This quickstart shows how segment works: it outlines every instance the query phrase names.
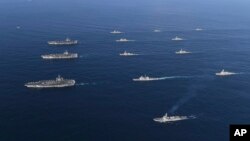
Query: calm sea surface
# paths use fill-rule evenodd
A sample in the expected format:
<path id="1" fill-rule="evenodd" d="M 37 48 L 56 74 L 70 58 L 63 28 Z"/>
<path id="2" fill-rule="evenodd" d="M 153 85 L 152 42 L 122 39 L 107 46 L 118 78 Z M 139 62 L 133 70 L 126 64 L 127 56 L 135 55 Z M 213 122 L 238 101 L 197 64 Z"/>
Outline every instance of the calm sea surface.
<path id="1" fill-rule="evenodd" d="M 149 0 L 124 1 L 114 0 L 93 1 L 81 0 L 1 0 L 0 5 L 0 141 L 167 141 L 228 141 L 229 124 L 250 123 L 250 15 L 250 3 L 245 0 L 234 1 L 230 0 L 223 0 L 219 2 L 214 0 L 208 1 L 193 0 L 189 1 L 179 0 L 158 0 L 154 2 Z M 59 74 L 64 77 L 77 80 L 77 85 L 71 88 L 34 90 L 25 88 L 24 83 L 34 81 L 53 79 Z M 50 61 L 41 59 L 39 55 L 51 53 L 60 53 L 66 51 L 79 53 L 80 58 L 76 60 L 64 60 Z M 182 121 L 169 124 L 154 123 L 153 118 L 162 116 L 167 112 L 173 115 L 196 116 L 196 119 Z M 51 47 L 45 43 L 50 40 L 61 40 L 67 37 L 79 40 L 80 45 L 69 47 Z M 173 78 L 159 81 L 143 82 L 135 82 L 131 80 L 145 74 L 154 77 L 171 77 Z M 214 76 L 221 68 L 240 74 L 222 78 Z M 122 57 L 118 55 L 125 50 L 140 54 L 139 56 L 127 57 Z M 193 53 L 181 56 L 174 53 L 182 48 Z M 136 40 L 135 42 L 119 43 L 114 41 L 121 38 Z M 108 33 L 114 29 L 121 30 L 125 34 L 113 35 Z M 178 42 L 170 40 L 176 36 L 186 39 Z M 153 33 L 154 29 L 160 29 L 161 33 Z M 199 32 L 195 31 L 197 27 L 205 29 Z"/>

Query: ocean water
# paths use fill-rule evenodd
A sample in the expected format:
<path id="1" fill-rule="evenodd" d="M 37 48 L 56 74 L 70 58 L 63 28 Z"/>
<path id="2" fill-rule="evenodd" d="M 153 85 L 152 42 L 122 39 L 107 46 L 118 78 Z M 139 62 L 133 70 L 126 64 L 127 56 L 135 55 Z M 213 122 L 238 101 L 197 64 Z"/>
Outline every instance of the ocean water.
<path id="1" fill-rule="evenodd" d="M 137 0 L 133 1 L 107 0 L 102 1 L 66 0 L 1 0 L 0 7 L 0 141 L 140 141 L 225 141 L 229 140 L 229 124 L 249 124 L 250 114 L 250 60 L 250 20 L 249 13 L 250 3 L 246 0 L 223 0 L 219 2 L 214 0 L 206 1 L 193 0 L 189 1 L 179 0 Z M 66 78 L 71 78 L 77 80 L 77 85 L 71 88 L 34 90 L 25 88 L 23 83 L 54 78 L 59 74 Z M 62 52 L 66 50 L 79 53 L 81 57 L 76 60 L 69 60 L 47 61 L 40 58 L 42 54 Z M 164 124 L 154 122 L 153 118 L 162 116 L 167 112 L 173 115 L 196 116 L 196 119 Z M 79 40 L 80 45 L 69 47 L 52 47 L 45 44 L 49 40 L 65 39 L 67 37 Z M 131 80 L 145 74 L 154 77 L 171 77 L 166 80 L 146 82 L 135 82 Z M 216 77 L 215 72 L 225 69 L 239 74 L 228 77 Z M 120 57 L 119 54 L 125 50 L 140 54 L 139 56 L 127 57 Z M 182 48 L 194 53 L 181 56 L 174 53 Z M 114 41 L 121 38 L 128 38 L 136 42 L 118 43 Z M 108 33 L 114 29 L 121 30 L 125 34 L 115 35 Z M 186 39 L 179 42 L 171 41 L 175 35 Z M 153 33 L 153 29 L 161 29 L 161 33 Z M 204 31 L 193 31 L 200 26 Z"/>

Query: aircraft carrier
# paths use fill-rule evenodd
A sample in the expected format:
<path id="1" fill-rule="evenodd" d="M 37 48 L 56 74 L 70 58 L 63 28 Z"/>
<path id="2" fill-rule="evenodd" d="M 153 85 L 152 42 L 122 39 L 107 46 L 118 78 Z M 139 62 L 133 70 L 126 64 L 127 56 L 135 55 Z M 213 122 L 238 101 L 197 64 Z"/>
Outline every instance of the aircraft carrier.
<path id="1" fill-rule="evenodd" d="M 63 77 L 59 76 L 54 80 L 43 80 L 35 82 L 30 82 L 25 84 L 26 87 L 31 88 L 58 88 L 67 87 L 71 87 L 75 85 L 75 80 L 69 79 L 64 79 Z"/>
<path id="2" fill-rule="evenodd" d="M 64 39 L 66 40 L 63 40 L 59 41 L 61 40 L 57 41 L 48 41 L 48 44 L 51 45 L 59 45 L 57 46 L 64 45 L 74 45 L 78 44 L 78 40 L 72 40 L 68 38 Z"/>
<path id="3" fill-rule="evenodd" d="M 65 53 L 58 54 L 54 54 L 42 55 L 41 57 L 44 59 L 74 59 L 78 58 L 78 54 L 76 53 L 70 53 L 67 51 L 63 52 Z"/>

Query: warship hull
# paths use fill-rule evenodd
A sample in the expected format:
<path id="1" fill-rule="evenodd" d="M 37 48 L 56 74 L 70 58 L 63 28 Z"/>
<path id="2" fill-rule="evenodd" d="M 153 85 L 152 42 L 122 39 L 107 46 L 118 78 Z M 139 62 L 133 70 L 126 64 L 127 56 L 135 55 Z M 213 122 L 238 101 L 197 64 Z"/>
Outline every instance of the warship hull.
<path id="1" fill-rule="evenodd" d="M 52 54 L 48 55 L 42 55 L 41 57 L 44 59 L 50 60 L 55 59 L 74 59 L 78 58 L 78 54 L 69 54 L 67 55 L 63 54 Z"/>
<path id="2" fill-rule="evenodd" d="M 76 40 L 70 40 L 68 37 L 66 40 L 58 41 L 48 41 L 48 45 L 57 46 L 64 46 L 77 45 L 78 43 L 78 41 Z"/>
<path id="3" fill-rule="evenodd" d="M 54 42 L 52 41 L 47 43 L 50 45 L 55 46 L 71 46 L 76 45 L 79 43 L 77 42 Z"/>
<path id="4" fill-rule="evenodd" d="M 75 80 L 64 80 L 59 82 L 52 80 L 43 80 L 45 81 L 31 82 L 27 83 L 26 82 L 25 87 L 30 88 L 58 88 L 69 87 L 73 87 L 75 84 Z"/>

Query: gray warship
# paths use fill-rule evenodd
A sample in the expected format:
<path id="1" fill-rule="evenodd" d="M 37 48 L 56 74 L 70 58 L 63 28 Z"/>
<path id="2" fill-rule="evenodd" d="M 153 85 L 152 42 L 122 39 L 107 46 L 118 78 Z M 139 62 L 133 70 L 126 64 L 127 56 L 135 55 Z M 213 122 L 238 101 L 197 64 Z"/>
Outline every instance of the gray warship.
<path id="1" fill-rule="evenodd" d="M 57 46 L 62 45 L 74 45 L 78 44 L 78 40 L 72 40 L 68 38 L 64 39 L 66 40 L 51 41 L 48 41 L 48 44 L 51 45 L 59 45 Z"/>
<path id="2" fill-rule="evenodd" d="M 69 79 L 65 79 L 59 75 L 55 80 L 43 80 L 35 82 L 30 82 L 25 84 L 26 87 L 31 88 L 58 88 L 67 87 L 71 87 L 75 85 L 75 80 Z"/>
<path id="3" fill-rule="evenodd" d="M 54 54 L 42 55 L 40 56 L 44 59 L 73 59 L 78 58 L 78 54 L 76 53 L 69 53 L 68 51 L 64 51 L 66 52 L 59 54 Z"/>

